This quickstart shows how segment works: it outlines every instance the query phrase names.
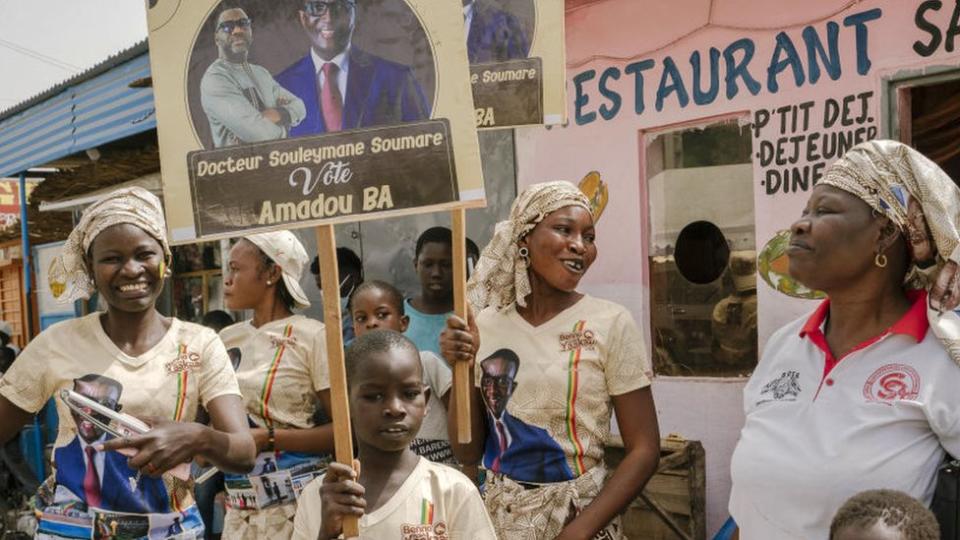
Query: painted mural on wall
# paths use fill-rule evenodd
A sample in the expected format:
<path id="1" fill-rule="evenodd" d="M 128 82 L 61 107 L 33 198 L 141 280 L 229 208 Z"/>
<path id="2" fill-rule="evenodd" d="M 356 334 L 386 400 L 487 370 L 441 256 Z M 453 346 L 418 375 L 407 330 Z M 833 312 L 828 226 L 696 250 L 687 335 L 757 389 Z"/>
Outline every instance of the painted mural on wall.
<path id="1" fill-rule="evenodd" d="M 759 254 L 757 262 L 757 270 L 759 275 L 766 284 L 774 290 L 792 297 L 806 299 L 821 299 L 825 297 L 824 293 L 810 289 L 793 279 L 789 274 L 789 262 L 786 253 L 790 235 L 790 230 L 782 230 L 767 242 Z"/>

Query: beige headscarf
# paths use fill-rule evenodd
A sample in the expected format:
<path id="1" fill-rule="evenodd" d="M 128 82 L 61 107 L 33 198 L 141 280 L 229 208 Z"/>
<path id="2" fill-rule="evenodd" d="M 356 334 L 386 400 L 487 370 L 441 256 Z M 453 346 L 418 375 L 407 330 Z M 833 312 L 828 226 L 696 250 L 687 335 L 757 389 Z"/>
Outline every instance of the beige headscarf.
<path id="1" fill-rule="evenodd" d="M 519 195 L 512 206 L 509 218 L 497 224 L 492 240 L 482 251 L 475 272 L 467 284 L 467 295 L 473 308 L 478 311 L 488 306 L 501 310 L 515 302 L 521 306 L 525 306 L 525 297 L 530 294 L 531 288 L 527 272 L 528 258 L 520 257 L 518 242 L 551 212 L 567 206 L 580 206 L 590 211 L 589 199 L 574 185 L 564 180 L 531 185 Z"/>
<path id="2" fill-rule="evenodd" d="M 51 264 L 48 274 L 48 282 L 54 296 L 60 304 L 88 298 L 95 289 L 94 282 L 83 259 L 94 239 L 105 229 L 116 224 L 132 224 L 142 229 L 156 239 L 163 248 L 166 265 L 170 262 L 171 254 L 167 238 L 163 210 L 158 197 L 140 186 L 112 191 L 86 209 L 65 243 L 61 252 Z"/>
<path id="3" fill-rule="evenodd" d="M 930 289 L 938 273 L 948 261 L 960 262 L 960 189 L 939 166 L 909 146 L 891 140 L 876 140 L 859 144 L 851 149 L 828 169 L 820 183 L 843 189 L 863 200 L 876 211 L 889 218 L 907 237 L 926 237 L 934 249 L 927 261 L 913 261 L 904 282 L 910 287 Z M 944 345 L 955 362 L 960 366 L 960 317 L 953 311 L 941 313 L 931 307 L 931 298 L 928 297 L 927 313 L 931 328 Z"/>

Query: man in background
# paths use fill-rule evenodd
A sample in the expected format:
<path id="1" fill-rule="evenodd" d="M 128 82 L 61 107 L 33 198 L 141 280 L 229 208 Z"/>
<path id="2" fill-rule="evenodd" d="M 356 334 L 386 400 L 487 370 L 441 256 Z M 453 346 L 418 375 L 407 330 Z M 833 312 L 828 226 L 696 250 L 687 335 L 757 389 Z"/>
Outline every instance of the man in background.
<path id="1" fill-rule="evenodd" d="M 307 0 L 301 3 L 297 16 L 301 26 L 311 43 L 311 48 L 305 56 L 276 76 L 279 83 L 301 98 L 306 105 L 306 119 L 290 131 L 290 136 L 297 136 L 336 132 L 349 129 L 387 125 L 423 120 L 431 116 L 425 96 L 410 67 L 384 59 L 361 50 L 352 44 L 357 8 L 355 0 Z"/>
<path id="2" fill-rule="evenodd" d="M 445 326 L 447 317 L 453 312 L 453 276 L 452 231 L 445 227 L 431 227 L 423 232 L 418 239 L 415 248 L 414 267 L 421 285 L 419 294 L 405 300 L 404 310 L 411 320 L 404 335 L 416 344 L 419 350 L 432 352 L 440 356 L 439 335 Z M 466 241 L 467 265 L 468 273 L 475 265 L 479 258 L 479 248 L 469 237 Z"/>
<path id="3" fill-rule="evenodd" d="M 220 12 L 214 32 L 214 39 L 220 56 L 208 68 L 204 74 L 200 86 L 202 107 L 209 121 L 214 147 L 221 147 L 286 138 L 291 128 L 301 123 L 305 114 L 304 101 L 279 85 L 265 68 L 248 62 L 248 58 L 253 39 L 252 21 L 241 8 L 230 8 Z"/>
<path id="4" fill-rule="evenodd" d="M 361 259 L 356 253 L 345 247 L 336 248 L 336 254 L 340 280 L 338 291 L 341 307 L 341 325 L 344 345 L 350 343 L 355 337 L 352 320 L 347 305 L 348 300 L 354 289 L 363 282 L 363 268 Z M 317 288 L 323 291 L 319 263 L 319 256 L 313 258 L 309 271 L 314 274 Z"/>

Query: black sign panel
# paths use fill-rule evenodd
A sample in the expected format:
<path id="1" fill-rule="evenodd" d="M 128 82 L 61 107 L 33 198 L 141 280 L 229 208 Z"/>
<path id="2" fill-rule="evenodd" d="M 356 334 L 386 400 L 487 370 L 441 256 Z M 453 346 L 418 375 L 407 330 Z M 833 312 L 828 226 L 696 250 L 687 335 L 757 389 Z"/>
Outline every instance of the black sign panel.
<path id="1" fill-rule="evenodd" d="M 459 197 L 449 121 L 443 119 L 379 128 L 367 129 L 194 152 L 187 154 L 189 178 L 195 204 L 194 215 L 198 236 L 239 232 L 249 229 L 313 222 L 353 215 L 362 215 L 457 201 Z"/>

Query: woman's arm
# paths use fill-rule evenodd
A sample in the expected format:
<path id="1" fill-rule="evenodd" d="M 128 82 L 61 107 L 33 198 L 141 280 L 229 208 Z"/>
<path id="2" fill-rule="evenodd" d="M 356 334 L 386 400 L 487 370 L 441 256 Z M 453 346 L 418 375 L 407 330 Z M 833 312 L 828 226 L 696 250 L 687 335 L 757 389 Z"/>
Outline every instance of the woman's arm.
<path id="1" fill-rule="evenodd" d="M 457 392 L 455 383 L 448 393 L 448 400 L 452 407 L 448 406 L 447 413 L 448 435 L 454 455 L 461 464 L 468 465 L 479 463 L 482 457 L 486 431 L 485 420 L 482 413 L 483 405 L 479 389 L 473 383 L 475 379 L 475 354 L 479 347 L 479 333 L 472 312 L 468 312 L 468 322 L 456 316 L 450 316 L 447 320 L 447 326 L 441 333 L 440 344 L 442 356 L 454 370 L 455 362 L 469 362 L 470 368 L 469 373 L 471 425 L 471 442 L 467 444 L 458 444 L 458 427 L 456 410 Z"/>
<path id="2" fill-rule="evenodd" d="M 175 422 L 165 419 L 151 418 L 146 420 L 152 425 L 152 429 L 143 435 L 112 439 L 102 444 L 105 450 L 118 450 L 124 448 L 137 449 L 137 454 L 129 459 L 128 464 L 132 469 L 141 469 L 149 475 L 157 476 L 181 464 L 200 457 L 226 472 L 247 473 L 254 467 L 256 455 L 255 445 L 246 423 L 246 416 L 240 395 L 223 395 L 213 399 L 207 405 L 211 420 L 211 427 L 193 422 Z"/>
<path id="3" fill-rule="evenodd" d="M 611 396 L 617 421 L 624 442 L 625 456 L 598 495 L 578 516 L 563 529 L 557 540 L 591 538 L 624 509 L 640 492 L 656 470 L 659 461 L 660 439 L 658 424 L 650 386 L 617 396 Z"/>
<path id="4" fill-rule="evenodd" d="M 6 397 L 0 396 L 0 445 L 4 444 L 14 437 L 33 417 L 34 415 L 18 407 L 9 401 Z"/>
<path id="5" fill-rule="evenodd" d="M 234 395 L 224 395 L 211 400 L 208 404 L 207 408 L 211 418 L 211 425 L 213 433 L 209 435 L 213 442 L 207 446 L 206 452 L 200 455 L 224 471 L 243 473 L 248 472 L 255 466 L 256 449 L 248 429 L 246 412 L 241 397 Z"/>
<path id="6" fill-rule="evenodd" d="M 305 429 L 276 429 L 274 435 L 274 449 L 298 452 L 313 454 L 332 454 L 334 450 L 334 435 L 333 422 Z M 250 430 L 254 438 L 258 453 L 266 450 L 269 445 L 269 434 L 267 429 L 261 428 L 255 428 Z M 325 411 L 329 414 L 331 410 L 330 392 L 329 389 L 317 392 Z"/>

